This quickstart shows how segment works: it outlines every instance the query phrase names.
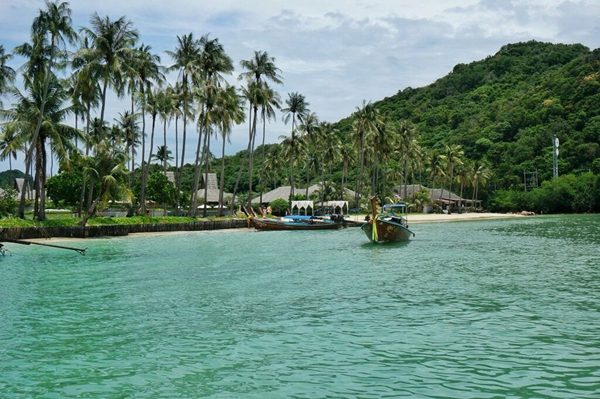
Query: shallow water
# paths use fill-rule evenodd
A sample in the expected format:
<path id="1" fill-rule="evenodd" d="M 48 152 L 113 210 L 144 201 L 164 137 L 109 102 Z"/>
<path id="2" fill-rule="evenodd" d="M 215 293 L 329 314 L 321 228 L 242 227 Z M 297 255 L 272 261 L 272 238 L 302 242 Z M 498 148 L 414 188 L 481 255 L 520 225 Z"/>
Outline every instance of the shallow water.
<path id="1" fill-rule="evenodd" d="M 87 255 L 50 248 L 7 244 L 13 255 L 0 260 L 0 398 L 398 398 L 599 398 L 600 390 L 600 215 L 586 215 L 443 223 L 412 224 L 416 237 L 407 244 L 372 246 L 359 228 L 313 232 L 258 232 L 247 230 L 188 233 L 88 240 L 67 245 L 89 247 Z"/>

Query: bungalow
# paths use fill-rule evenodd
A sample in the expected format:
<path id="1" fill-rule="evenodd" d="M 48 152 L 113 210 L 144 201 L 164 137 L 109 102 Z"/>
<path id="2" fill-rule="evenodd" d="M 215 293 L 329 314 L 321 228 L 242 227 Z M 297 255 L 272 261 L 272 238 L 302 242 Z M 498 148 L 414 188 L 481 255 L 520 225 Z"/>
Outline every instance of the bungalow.
<path id="1" fill-rule="evenodd" d="M 17 193 L 17 198 L 20 198 L 22 192 L 25 190 L 25 198 L 30 200 L 33 199 L 33 190 L 31 190 L 30 185 L 26 182 L 24 178 L 15 178 L 14 180 L 13 187 Z"/>
<path id="2" fill-rule="evenodd" d="M 219 201 L 219 187 L 216 175 L 216 173 L 209 173 L 207 174 L 202 174 L 200 182 L 200 188 L 197 192 L 198 198 L 203 198 L 206 205 L 218 205 Z M 234 196 L 232 194 L 223 192 L 224 203 L 226 204 L 225 198 Z M 207 189 L 206 198 L 204 198 L 206 189 Z"/>
<path id="3" fill-rule="evenodd" d="M 442 210 L 447 210 L 449 206 L 457 210 L 462 206 L 469 207 L 479 207 L 481 204 L 481 200 L 475 200 L 463 198 L 456 194 L 444 189 L 431 189 L 418 184 L 406 185 L 406 194 L 408 198 L 412 197 L 416 193 L 422 190 L 427 190 L 433 203 L 438 205 Z M 405 185 L 400 185 L 393 188 L 400 196 L 405 194 Z"/>

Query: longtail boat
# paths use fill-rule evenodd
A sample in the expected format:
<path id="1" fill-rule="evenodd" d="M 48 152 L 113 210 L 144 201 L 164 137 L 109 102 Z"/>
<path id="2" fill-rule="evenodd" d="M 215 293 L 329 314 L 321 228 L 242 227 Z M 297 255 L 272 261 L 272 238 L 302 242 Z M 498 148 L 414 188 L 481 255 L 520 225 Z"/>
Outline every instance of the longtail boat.
<path id="1" fill-rule="evenodd" d="M 257 231 L 258 230 L 264 231 L 267 230 L 334 230 L 344 227 L 343 223 L 335 222 L 312 216 L 287 216 L 285 220 L 251 217 L 250 221 Z"/>
<path id="2" fill-rule="evenodd" d="M 374 243 L 385 243 L 407 241 L 415 235 L 408 227 L 406 204 L 385 204 L 381 213 L 377 214 L 377 208 L 376 197 L 371 197 L 372 217 L 362 224 L 361 228 L 370 241 Z"/>

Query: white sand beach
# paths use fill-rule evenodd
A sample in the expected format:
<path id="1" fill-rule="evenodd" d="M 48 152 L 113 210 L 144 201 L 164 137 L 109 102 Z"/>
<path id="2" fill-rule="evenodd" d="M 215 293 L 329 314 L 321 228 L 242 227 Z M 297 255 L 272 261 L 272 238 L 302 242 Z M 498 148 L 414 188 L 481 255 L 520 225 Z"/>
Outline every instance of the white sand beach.
<path id="1" fill-rule="evenodd" d="M 408 219 L 410 223 L 444 222 L 463 221 L 469 220 L 492 219 L 510 218 L 521 217 L 525 217 L 525 214 L 518 213 L 498 213 L 484 212 L 480 213 L 475 212 L 471 213 L 453 213 L 449 215 L 444 213 L 418 214 L 409 214 Z M 364 214 L 359 216 L 351 216 L 352 220 L 360 221 L 364 220 Z"/>

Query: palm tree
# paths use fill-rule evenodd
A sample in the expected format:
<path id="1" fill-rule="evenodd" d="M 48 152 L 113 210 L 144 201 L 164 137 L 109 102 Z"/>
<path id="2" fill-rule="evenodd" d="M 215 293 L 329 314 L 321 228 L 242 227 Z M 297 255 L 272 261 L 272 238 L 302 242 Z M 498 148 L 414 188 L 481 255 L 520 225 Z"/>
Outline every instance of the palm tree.
<path id="1" fill-rule="evenodd" d="M 318 128 L 320 122 L 315 112 L 309 112 L 304 116 L 302 123 L 298 126 L 298 130 L 304 133 L 303 137 L 304 141 L 305 155 L 307 163 L 306 172 L 307 172 L 306 181 L 307 185 L 305 195 L 308 199 L 308 188 L 310 180 L 310 173 L 311 169 L 317 170 L 318 156 L 316 153 L 318 145 Z"/>
<path id="2" fill-rule="evenodd" d="M 97 180 L 101 182 L 99 193 L 87 211 L 85 215 L 79 224 L 84 227 L 88 220 L 94 213 L 100 201 L 107 202 L 109 198 L 120 199 L 126 198 L 132 201 L 133 197 L 131 192 L 123 183 L 122 179 L 127 173 L 126 162 L 127 164 L 127 153 L 119 147 L 114 147 L 110 146 L 107 140 L 102 140 L 95 146 L 94 150 L 95 156 L 91 157 L 85 157 L 84 173 L 94 177 L 92 180 Z"/>
<path id="3" fill-rule="evenodd" d="M 285 152 L 288 154 L 290 163 L 290 201 L 294 194 L 294 164 L 296 160 L 294 158 L 298 153 L 295 148 L 296 144 L 297 118 L 301 123 L 309 111 L 308 106 L 310 105 L 305 99 L 304 95 L 297 92 L 288 93 L 288 99 L 286 99 L 286 108 L 282 109 L 284 123 L 286 124 L 291 120 L 292 121 L 291 128 L 291 135 L 288 144 L 288 150 Z M 290 203 L 290 209 L 291 207 L 291 201 Z"/>
<path id="4" fill-rule="evenodd" d="M 37 121 L 31 137 L 31 143 L 25 159 L 25 179 L 27 181 L 34 149 L 38 142 L 38 138 L 45 112 L 44 108 L 46 104 L 51 81 L 54 77 L 53 71 L 55 67 L 55 62 L 57 57 L 65 58 L 66 52 L 62 49 L 66 49 L 66 43 L 75 44 L 76 34 L 72 27 L 71 10 L 66 2 L 60 3 L 58 1 L 52 2 L 45 0 L 46 10 L 40 10 L 39 16 L 34 19 L 32 26 L 32 44 L 25 43 L 15 49 L 15 53 L 28 57 L 28 61 L 25 66 L 27 75 L 26 84 L 39 86 L 39 80 L 43 79 L 40 107 Z M 18 214 L 20 218 L 24 218 L 25 190 L 23 190 L 19 203 Z M 45 217 L 43 209 L 40 216 Z M 35 159 L 38 164 L 42 161 Z"/>
<path id="5" fill-rule="evenodd" d="M 15 71 L 10 67 L 6 64 L 12 59 L 12 54 L 5 54 L 4 46 L 0 44 L 0 107 L 4 106 L 1 99 L 5 91 L 10 84 L 14 82 L 15 76 Z"/>
<path id="6" fill-rule="evenodd" d="M 167 87 L 166 89 L 158 91 L 155 95 L 155 100 L 157 104 L 159 115 L 163 123 L 163 146 L 159 147 L 159 152 L 162 147 L 162 154 L 161 158 L 163 165 L 163 174 L 167 172 L 168 161 L 172 159 L 170 156 L 171 151 L 167 149 L 167 125 L 170 121 L 172 117 L 175 106 L 175 104 L 172 87 Z"/>
<path id="7" fill-rule="evenodd" d="M 88 64 L 84 68 L 94 70 L 85 73 L 97 74 L 102 81 L 101 100 L 100 124 L 104 123 L 107 89 L 110 85 L 118 96 L 123 96 L 124 74 L 128 71 L 132 53 L 139 36 L 137 30 L 133 29 L 131 21 L 126 20 L 124 16 L 112 22 L 108 16 L 102 18 L 95 12 L 90 19 L 91 29 L 86 27 L 81 28 L 81 33 L 90 41 L 90 47 L 82 50 L 82 56 L 88 60 Z"/>
<path id="8" fill-rule="evenodd" d="M 173 160 L 173 159 L 172 155 L 171 157 L 172 151 L 167 148 L 166 146 L 162 145 L 157 147 L 156 155 L 155 153 L 151 158 L 157 161 L 165 167 L 170 166 L 170 165 L 169 161 Z M 164 169 L 163 172 L 165 171 Z"/>
<path id="9" fill-rule="evenodd" d="M 392 122 L 389 127 L 396 132 L 397 138 L 397 153 L 399 154 L 402 171 L 402 181 L 401 186 L 403 190 L 402 196 L 405 201 L 408 197 L 408 173 L 412 162 L 416 154 L 415 140 L 416 132 L 413 126 L 406 121 L 399 122 Z"/>
<path id="10" fill-rule="evenodd" d="M 492 172 L 486 163 L 482 163 L 478 165 L 475 165 L 474 172 L 472 176 L 473 192 L 472 202 L 474 203 L 477 198 L 479 185 L 485 185 L 487 181 L 491 178 Z"/>
<path id="11" fill-rule="evenodd" d="M 363 100 L 363 104 L 362 108 L 356 107 L 355 118 L 352 129 L 355 147 L 359 153 L 359 166 L 360 168 L 359 177 L 357 181 L 357 187 L 355 201 L 358 205 L 358 198 L 362 190 L 364 179 L 365 151 L 365 144 L 371 134 L 376 130 L 379 117 L 377 109 L 375 109 L 374 105 Z"/>
<path id="12" fill-rule="evenodd" d="M 230 142 L 230 136 L 233 124 L 239 124 L 243 122 L 245 117 L 243 99 L 238 94 L 234 86 L 227 85 L 224 89 L 220 87 L 217 91 L 217 97 L 215 103 L 215 110 L 218 116 L 217 119 L 218 129 L 221 134 L 222 143 L 221 160 L 221 167 L 219 183 L 219 214 L 221 214 L 224 200 L 223 195 L 224 187 L 225 165 L 225 154 L 226 142 Z"/>
<path id="13" fill-rule="evenodd" d="M 436 149 L 426 155 L 427 161 L 427 173 L 430 180 L 433 188 L 437 187 L 436 186 L 436 182 L 440 179 L 442 183 L 445 176 L 444 158 Z M 443 191 L 443 182 L 440 192 L 440 201 Z"/>
<path id="14" fill-rule="evenodd" d="M 183 111 L 183 131 L 181 157 L 180 166 L 178 171 L 176 199 L 176 210 L 179 215 L 179 203 L 181 188 L 181 180 L 185 156 L 185 152 L 187 129 L 187 119 L 190 114 L 189 109 L 191 105 L 192 101 L 190 81 L 198 81 L 200 68 L 200 42 L 194 38 L 192 33 L 182 36 L 177 36 L 178 44 L 174 51 L 165 51 L 176 63 L 167 69 L 168 71 L 179 70 L 179 79 L 180 99 Z"/>
<path id="15" fill-rule="evenodd" d="M 263 91 L 262 100 L 264 101 L 260 104 L 261 108 L 261 115 L 263 131 L 262 138 L 262 157 L 260 174 L 259 178 L 260 196 L 259 203 L 262 204 L 263 186 L 264 167 L 263 167 L 265 159 L 265 148 L 266 126 L 266 121 L 275 118 L 275 109 L 280 109 L 281 107 L 279 94 L 267 86 Z"/>
<path id="16" fill-rule="evenodd" d="M 14 129 L 11 129 L 4 127 L 1 135 L 0 136 L 0 160 L 5 161 L 3 160 L 9 159 L 9 170 L 12 171 L 12 159 L 17 159 L 17 153 L 21 151 L 25 152 L 27 147 L 23 140 L 23 136 L 19 136 Z"/>
<path id="17" fill-rule="evenodd" d="M 279 84 L 283 83 L 280 73 L 280 69 L 275 66 L 275 59 L 269 56 L 267 52 L 255 51 L 253 59 L 243 60 L 239 63 L 245 71 L 240 74 L 239 79 L 245 78 L 247 82 L 249 95 L 250 109 L 253 113 L 249 121 L 250 126 L 249 133 L 249 192 L 252 192 L 254 154 L 254 146 L 256 135 L 257 116 L 259 107 L 263 107 L 263 118 L 265 107 L 269 107 L 269 101 L 274 98 L 267 83 L 270 81 Z M 248 207 L 251 207 L 251 194 L 248 197 Z"/>
<path id="18" fill-rule="evenodd" d="M 463 164 L 462 157 L 464 156 L 464 152 L 460 145 L 445 145 L 445 153 L 442 158 L 446 161 L 447 169 L 447 175 L 449 183 L 448 202 L 448 214 L 451 214 L 451 197 L 452 187 L 454 176 L 454 170 L 455 166 Z"/>
<path id="19" fill-rule="evenodd" d="M 232 59 L 226 54 L 223 46 L 219 43 L 218 39 L 209 39 L 206 34 L 200 40 L 201 53 L 200 54 L 200 70 L 203 86 L 200 108 L 200 115 L 198 123 L 199 139 L 196 154 L 194 181 L 190 211 L 191 216 L 195 215 L 197 207 L 197 195 L 199 180 L 199 175 L 201 162 L 200 157 L 200 140 L 204 132 L 203 158 L 207 157 L 210 153 L 210 138 L 215 130 L 214 128 L 218 123 L 218 113 L 214 110 L 217 94 L 218 87 L 224 82 L 224 74 L 230 75 L 234 69 Z M 207 181 L 209 170 L 209 165 L 208 158 L 205 159 L 206 169 L 205 181 Z M 204 197 L 206 201 L 208 187 L 205 183 L 205 193 Z M 203 217 L 206 217 L 206 205 L 203 209 Z"/>
<path id="20" fill-rule="evenodd" d="M 51 154 L 56 156 L 63 168 L 69 168 L 69 154 L 76 150 L 74 143 L 76 137 L 81 138 L 80 132 L 72 127 L 62 123 L 71 112 L 71 107 L 63 107 L 69 96 L 63 85 L 54 76 L 46 87 L 46 81 L 37 80 L 31 81 L 26 74 L 24 77 L 27 94 L 23 94 L 16 88 L 11 89 L 12 94 L 16 101 L 15 107 L 3 113 L 5 118 L 9 120 L 5 127 L 19 136 L 18 140 L 23 142 L 32 140 L 36 137 L 36 141 L 32 143 L 36 151 L 35 164 L 35 176 L 36 188 L 35 209 L 34 216 L 41 221 L 45 220 L 45 190 L 47 157 L 47 144 L 50 143 Z M 37 137 L 35 135 L 35 130 L 39 120 L 39 115 L 43 112 L 43 117 Z"/>
<path id="21" fill-rule="evenodd" d="M 164 80 L 164 76 L 159 65 L 160 61 L 160 57 L 151 53 L 151 47 L 143 44 L 134 51 L 127 53 L 128 60 L 124 74 L 129 80 L 129 88 L 132 98 L 132 112 L 134 112 L 134 99 L 136 99 L 141 111 L 142 127 L 142 160 L 145 160 L 146 141 L 145 143 L 146 131 L 145 114 L 146 110 L 150 110 L 153 115 L 152 138 L 154 133 L 154 127 L 157 111 L 154 97 L 156 93 L 152 94 L 152 88 L 155 83 L 161 84 Z M 148 174 L 148 169 L 152 155 L 152 143 L 150 149 L 150 153 L 147 164 L 142 163 L 142 176 L 140 201 L 143 215 L 145 213 L 145 208 L 146 204 L 145 197 Z"/>

